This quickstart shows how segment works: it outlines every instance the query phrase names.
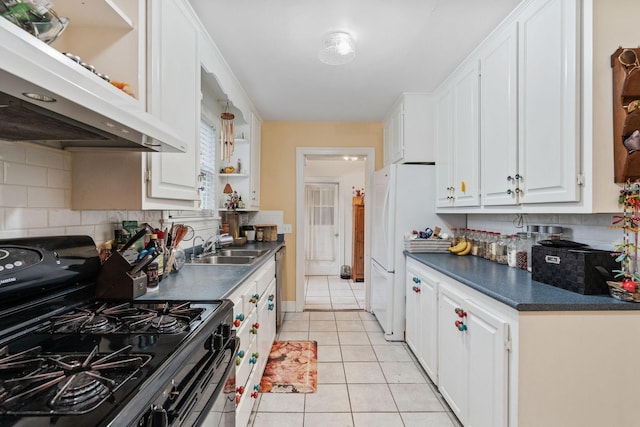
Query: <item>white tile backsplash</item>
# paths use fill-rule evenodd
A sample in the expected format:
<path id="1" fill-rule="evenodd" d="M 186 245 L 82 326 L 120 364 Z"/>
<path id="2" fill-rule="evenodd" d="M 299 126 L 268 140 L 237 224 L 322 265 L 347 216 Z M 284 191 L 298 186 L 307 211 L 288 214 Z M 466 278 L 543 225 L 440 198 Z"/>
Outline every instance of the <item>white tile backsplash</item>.
<path id="1" fill-rule="evenodd" d="M 4 162 L 4 183 L 9 184 L 30 186 L 36 186 L 45 187 L 47 184 L 47 168 L 38 166 L 35 166 L 10 162 Z"/>
<path id="2" fill-rule="evenodd" d="M 510 234 L 525 230 L 526 225 L 558 225 L 564 228 L 564 238 L 587 244 L 596 249 L 612 250 L 616 244 L 622 240 L 622 230 L 610 228 L 614 214 L 528 214 L 521 216 L 505 214 L 501 215 L 469 214 L 467 218 L 467 228 L 487 230 Z"/>
<path id="3" fill-rule="evenodd" d="M 41 208 L 5 208 L 5 229 L 9 230 L 39 228 L 43 228 L 48 227 L 47 209 Z"/>
<path id="4" fill-rule="evenodd" d="M 192 225 L 196 234 L 206 239 L 217 231 L 219 222 L 217 218 L 209 217 L 181 219 L 168 217 L 168 213 L 157 210 L 142 211 L 138 210 L 71 210 L 71 173 L 73 161 L 72 153 L 61 150 L 20 142 L 0 141 L 0 239 L 33 236 L 84 234 L 91 236 L 98 245 L 112 239 L 115 226 L 125 220 L 135 220 L 141 223 L 147 222 L 155 226 L 168 226 L 172 222 Z M 259 223 L 272 223 L 282 225 L 283 211 L 266 211 L 252 215 L 259 217 Z M 186 241 L 182 246 L 190 247 L 192 242 Z M 95 186 L 100 186 L 98 177 Z"/>
<path id="5" fill-rule="evenodd" d="M 80 211 L 70 211 L 67 209 L 49 209 L 49 226 L 53 227 L 68 226 L 73 226 L 82 224 L 82 216 Z"/>
<path id="6" fill-rule="evenodd" d="M 27 207 L 27 187 L 23 186 L 11 185 L 0 185 L 0 207 Z"/>
<path id="7" fill-rule="evenodd" d="M 65 190 L 63 189 L 57 189 L 34 187 L 29 187 L 27 194 L 27 203 L 29 207 L 41 207 L 45 208 L 49 207 L 58 208 L 63 208 L 69 205 L 66 203 Z"/>
<path id="8" fill-rule="evenodd" d="M 63 189 L 71 187 L 71 172 L 69 171 L 54 169 L 48 169 L 47 182 L 48 187 L 53 188 L 61 188 Z"/>
<path id="9" fill-rule="evenodd" d="M 26 146 L 26 164 L 30 165 L 39 166 L 52 169 L 63 169 L 65 164 L 64 159 L 65 153 L 48 150 L 46 151 L 34 146 Z"/>
<path id="10" fill-rule="evenodd" d="M 27 145 L 6 141 L 0 140 L 0 160 L 7 161 L 24 164 L 26 163 L 26 151 Z M 50 150 L 47 152 L 51 152 Z"/>

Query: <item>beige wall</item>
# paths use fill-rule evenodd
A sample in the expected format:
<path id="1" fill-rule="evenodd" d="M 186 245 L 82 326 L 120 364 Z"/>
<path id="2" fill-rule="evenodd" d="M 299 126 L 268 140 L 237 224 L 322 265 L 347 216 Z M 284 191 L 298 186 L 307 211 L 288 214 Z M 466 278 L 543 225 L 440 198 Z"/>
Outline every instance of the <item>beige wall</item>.
<path id="1" fill-rule="evenodd" d="M 295 260 L 296 244 L 296 147 L 373 147 L 375 151 L 375 170 L 382 166 L 383 123 L 306 122 L 263 122 L 261 136 L 261 210 L 282 210 L 284 214 L 284 223 L 291 224 L 293 233 L 285 235 L 287 250 L 284 267 L 283 301 L 296 301 L 296 288 L 295 284 L 296 270 Z"/>

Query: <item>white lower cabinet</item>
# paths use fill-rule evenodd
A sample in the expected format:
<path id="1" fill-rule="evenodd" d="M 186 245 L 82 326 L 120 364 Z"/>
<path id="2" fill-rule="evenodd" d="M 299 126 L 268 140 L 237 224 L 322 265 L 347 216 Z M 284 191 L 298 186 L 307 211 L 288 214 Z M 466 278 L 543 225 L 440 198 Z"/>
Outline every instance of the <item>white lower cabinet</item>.
<path id="1" fill-rule="evenodd" d="M 275 301 L 275 261 L 269 261 L 247 279 L 243 284 L 238 287 L 230 298 L 234 304 L 234 325 L 236 334 L 240 339 L 240 349 L 236 357 L 236 427 L 246 427 L 250 417 L 251 411 L 260 391 L 260 383 L 276 332 Z"/>
<path id="2" fill-rule="evenodd" d="M 509 402 L 510 325 L 513 314 L 505 314 L 500 304 L 453 280 L 411 259 L 407 259 L 407 310 L 406 341 L 459 420 L 466 426 L 488 426 L 492 427 L 507 426 Z"/>
<path id="3" fill-rule="evenodd" d="M 438 385 L 437 336 L 437 283 L 414 262 L 408 260 L 406 274 L 406 321 L 405 340 L 434 383 Z"/>
<path id="4" fill-rule="evenodd" d="M 640 340 L 630 338 L 640 334 L 640 312 L 622 304 L 618 310 L 590 310 L 590 303 L 580 308 L 578 303 L 569 310 L 555 311 L 552 303 L 538 311 L 519 311 L 409 257 L 407 261 L 407 343 L 464 426 L 515 427 L 563 427 L 635 426 L 639 424 L 636 406 L 620 404 L 635 395 L 640 376 L 633 368 L 634 355 L 640 354 Z M 424 355 L 430 352 L 425 343 L 429 336 L 431 313 L 422 299 L 429 294 L 427 285 L 436 288 L 437 339 L 436 346 L 437 358 L 435 368 L 429 366 Z M 487 279 L 506 287 L 519 286 L 509 278 L 512 269 L 505 268 L 503 273 L 490 274 Z M 614 370 L 606 361 L 616 361 Z M 419 283 L 413 282 L 413 277 L 419 278 Z M 421 292 L 412 291 L 416 285 Z"/>
<path id="5" fill-rule="evenodd" d="M 468 295 L 450 290 L 444 284 L 441 288 L 438 308 L 439 318 L 439 389 L 458 417 L 465 425 L 494 427 L 507 426 L 508 396 L 508 365 L 509 331 L 508 324 L 495 313 L 481 307 L 470 300 Z"/>

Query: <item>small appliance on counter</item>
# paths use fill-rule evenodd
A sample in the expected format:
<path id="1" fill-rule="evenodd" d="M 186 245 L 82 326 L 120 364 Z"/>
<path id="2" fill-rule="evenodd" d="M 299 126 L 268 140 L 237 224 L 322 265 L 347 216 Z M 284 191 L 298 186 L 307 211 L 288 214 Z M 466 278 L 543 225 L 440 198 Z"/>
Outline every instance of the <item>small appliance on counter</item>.
<path id="1" fill-rule="evenodd" d="M 603 269 L 609 272 L 620 269 L 620 263 L 616 262 L 610 251 L 593 249 L 584 244 L 561 239 L 540 241 L 532 247 L 532 279 L 547 284 L 581 294 L 589 295 L 608 294 L 609 290 L 606 280 L 597 269 Z"/>

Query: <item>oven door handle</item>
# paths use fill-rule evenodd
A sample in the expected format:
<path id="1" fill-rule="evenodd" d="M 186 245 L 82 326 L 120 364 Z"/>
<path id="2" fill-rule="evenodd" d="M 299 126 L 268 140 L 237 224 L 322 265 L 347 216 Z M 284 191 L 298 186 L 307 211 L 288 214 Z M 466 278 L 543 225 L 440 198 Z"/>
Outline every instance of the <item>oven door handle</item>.
<path id="1" fill-rule="evenodd" d="M 151 409 L 151 413 L 147 420 L 146 427 L 168 427 L 169 425 L 168 415 L 166 410 L 160 406 L 154 405 Z"/>
<path id="2" fill-rule="evenodd" d="M 205 408 L 201 412 L 201 414 L 198 420 L 193 426 L 201 426 L 207 414 L 211 409 L 216 397 L 225 392 L 225 387 L 228 379 L 232 371 L 236 369 L 235 361 L 235 357 L 240 347 L 240 338 L 236 336 L 232 336 L 227 342 L 224 350 L 231 349 L 231 357 L 226 366 L 224 372 L 219 383 L 215 389 Z M 235 395 L 235 383 L 232 390 Z M 235 396 L 233 398 L 235 401 Z"/>

